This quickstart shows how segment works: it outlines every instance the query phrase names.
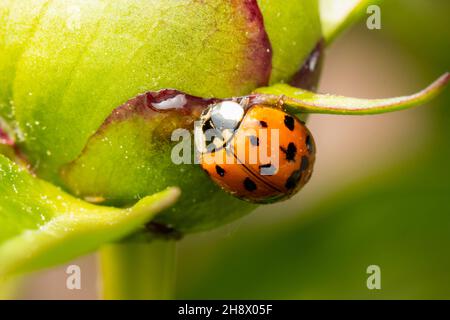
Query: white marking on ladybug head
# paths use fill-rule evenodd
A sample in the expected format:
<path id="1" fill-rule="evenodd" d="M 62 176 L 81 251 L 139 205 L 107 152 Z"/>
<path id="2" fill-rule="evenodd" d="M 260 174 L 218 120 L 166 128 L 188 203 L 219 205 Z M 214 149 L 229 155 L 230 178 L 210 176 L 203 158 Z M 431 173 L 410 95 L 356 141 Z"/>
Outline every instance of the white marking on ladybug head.
<path id="1" fill-rule="evenodd" d="M 225 146 L 228 141 L 233 137 L 244 115 L 244 108 L 241 104 L 231 101 L 224 101 L 213 105 L 212 105 L 204 111 L 201 117 L 201 126 L 195 127 L 194 132 L 195 132 L 197 148 L 201 153 L 209 152 L 213 150 L 217 150 Z"/>
<path id="2" fill-rule="evenodd" d="M 215 128 L 221 131 L 226 130 L 235 130 L 238 126 L 244 115 L 244 110 L 243 106 L 238 103 L 231 101 L 225 101 L 217 104 L 211 107 L 211 119 Z"/>

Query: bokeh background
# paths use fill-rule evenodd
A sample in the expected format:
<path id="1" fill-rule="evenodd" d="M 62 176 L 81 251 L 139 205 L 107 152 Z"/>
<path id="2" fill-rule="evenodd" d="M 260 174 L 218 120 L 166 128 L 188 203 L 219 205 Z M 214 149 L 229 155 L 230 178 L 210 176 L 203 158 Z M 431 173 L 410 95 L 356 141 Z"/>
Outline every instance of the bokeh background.
<path id="1" fill-rule="evenodd" d="M 346 116 L 312 115 L 308 123 L 318 146 L 317 162 L 313 178 L 308 186 L 289 202 L 261 207 L 252 214 L 232 224 L 210 232 L 189 236 L 179 243 L 177 298 L 194 299 L 234 298 L 243 299 L 450 299 L 450 95 L 447 89 L 444 94 L 427 106 L 397 113 L 375 116 Z M 450 2 L 446 0 L 389 0 L 382 3 L 382 30 L 367 30 L 364 21 L 356 25 L 328 48 L 319 91 L 359 97 L 375 98 L 409 94 L 427 85 L 445 71 L 449 71 L 450 25 L 448 17 Z M 97 258 L 95 254 L 73 261 L 82 268 L 82 290 L 68 291 L 65 286 L 67 265 L 34 274 L 25 279 L 16 296 L 23 299 L 98 299 Z M 368 290 L 366 286 L 368 265 L 378 265 L 381 269 L 381 290 Z"/>

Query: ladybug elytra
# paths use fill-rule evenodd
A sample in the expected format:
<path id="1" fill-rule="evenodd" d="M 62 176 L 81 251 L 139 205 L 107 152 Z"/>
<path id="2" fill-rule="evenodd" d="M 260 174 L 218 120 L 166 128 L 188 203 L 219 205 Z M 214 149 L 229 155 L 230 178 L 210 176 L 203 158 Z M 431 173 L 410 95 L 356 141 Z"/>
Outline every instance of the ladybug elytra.
<path id="1" fill-rule="evenodd" d="M 313 138 L 310 132 L 298 118 L 284 111 L 281 107 L 261 104 L 250 104 L 248 99 L 244 99 L 239 102 L 233 101 L 224 101 L 210 105 L 203 113 L 201 117 L 201 127 L 196 128 L 197 132 L 196 137 L 200 137 L 200 141 L 196 141 L 201 165 L 214 182 L 228 192 L 241 199 L 257 203 L 270 203 L 288 198 L 300 190 L 310 179 L 315 159 L 315 146 Z"/>

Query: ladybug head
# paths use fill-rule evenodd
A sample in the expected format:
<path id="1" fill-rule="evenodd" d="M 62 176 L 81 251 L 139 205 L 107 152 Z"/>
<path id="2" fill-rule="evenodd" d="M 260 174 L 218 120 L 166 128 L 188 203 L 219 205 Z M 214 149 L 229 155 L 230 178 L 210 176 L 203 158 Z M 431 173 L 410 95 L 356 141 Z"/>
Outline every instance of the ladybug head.
<path id="1" fill-rule="evenodd" d="M 202 153 L 203 152 L 211 152 L 219 149 L 225 146 L 227 142 L 231 139 L 238 128 L 244 116 L 245 110 L 243 105 L 233 101 L 223 101 L 211 105 L 205 110 L 201 116 L 201 132 L 196 132 L 196 137 L 200 138 L 198 146 L 204 146 Z"/>

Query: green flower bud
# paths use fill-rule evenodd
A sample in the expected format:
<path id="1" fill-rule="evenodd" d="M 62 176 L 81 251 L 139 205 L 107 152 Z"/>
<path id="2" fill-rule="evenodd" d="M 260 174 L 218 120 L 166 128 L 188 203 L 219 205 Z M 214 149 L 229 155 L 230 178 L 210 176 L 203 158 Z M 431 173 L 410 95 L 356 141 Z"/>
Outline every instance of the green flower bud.
<path id="1" fill-rule="evenodd" d="M 281 81 L 291 81 L 321 37 L 321 29 L 317 0 L 262 1 L 250 0 L 234 1 L 213 0 L 206 2 L 188 0 L 178 1 L 76 1 L 58 2 L 25 0 L 0 7 L 1 34 L 0 67 L 0 114 L 15 123 L 20 133 L 19 144 L 37 175 L 90 200 L 105 199 L 104 203 L 115 205 L 131 204 L 140 198 L 164 189 L 169 185 L 179 185 L 183 191 L 179 204 L 161 216 L 162 220 L 184 232 L 207 229 L 232 220 L 252 210 L 254 206 L 228 196 L 210 182 L 197 167 L 180 167 L 167 162 L 171 143 L 153 136 L 152 128 L 158 126 L 156 121 L 143 124 L 147 131 L 139 133 L 130 123 L 114 130 L 116 135 L 112 146 L 106 145 L 98 150 L 92 146 L 104 121 L 109 117 L 114 109 L 140 94 L 165 88 L 173 88 L 201 97 L 228 97 L 247 94 L 258 87 Z M 73 166 L 86 156 L 87 149 L 97 161 L 85 164 L 85 171 L 76 177 L 68 178 L 63 174 L 67 166 Z"/>

